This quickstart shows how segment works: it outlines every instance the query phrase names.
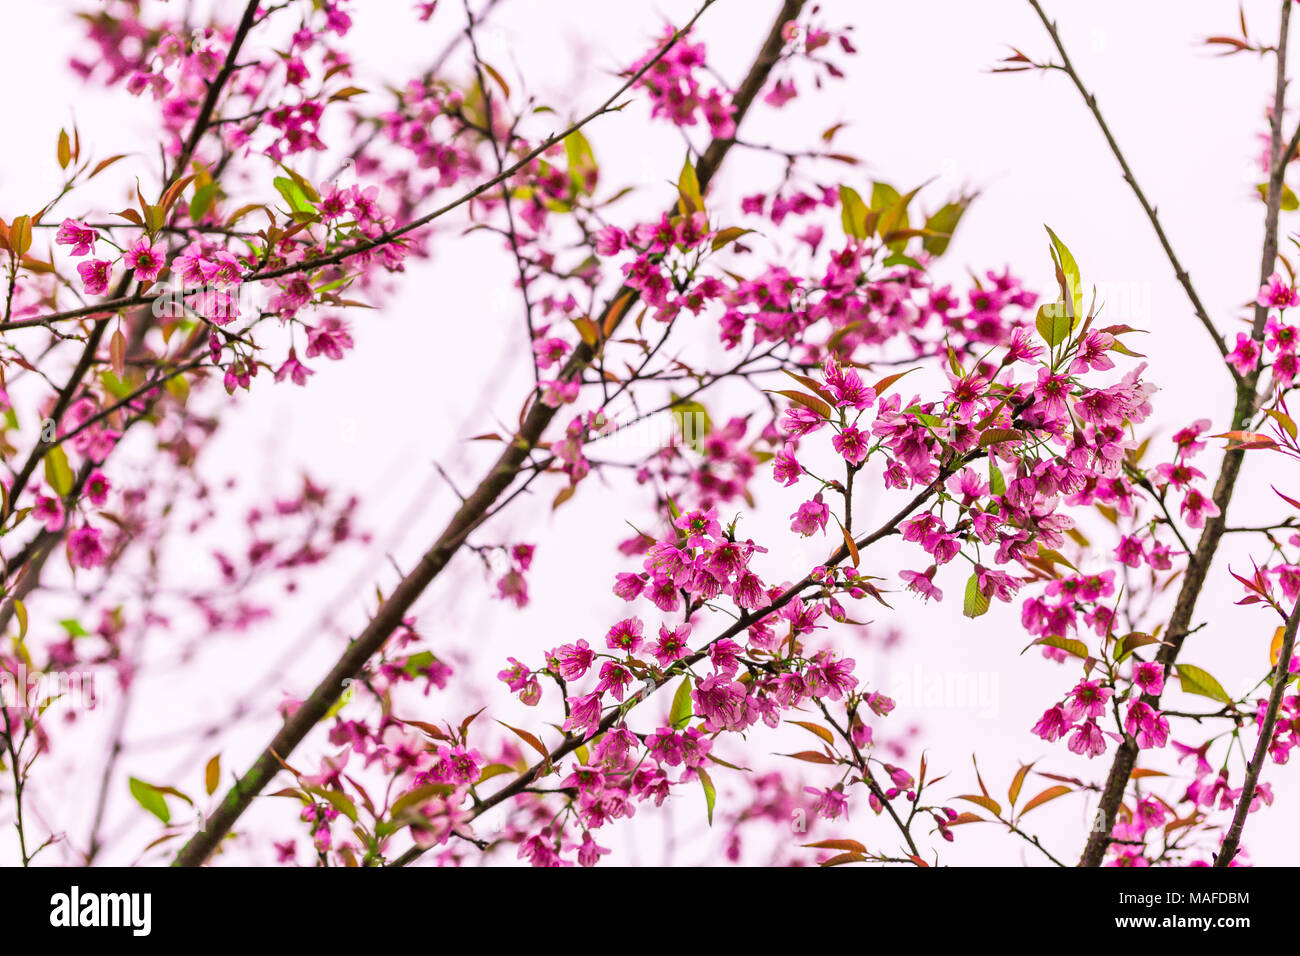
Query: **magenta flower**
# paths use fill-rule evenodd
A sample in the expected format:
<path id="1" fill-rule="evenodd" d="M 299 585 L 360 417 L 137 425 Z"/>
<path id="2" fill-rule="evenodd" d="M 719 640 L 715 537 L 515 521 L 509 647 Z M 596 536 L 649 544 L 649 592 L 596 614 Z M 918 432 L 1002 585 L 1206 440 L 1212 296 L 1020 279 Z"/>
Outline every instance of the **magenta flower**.
<path id="1" fill-rule="evenodd" d="M 1102 686 L 1098 682 L 1080 681 L 1071 691 L 1066 703 L 1066 710 L 1071 720 L 1092 719 L 1102 716 L 1105 712 L 1107 702 L 1114 692 L 1111 688 Z"/>
<path id="2" fill-rule="evenodd" d="M 241 280 L 242 268 L 237 258 L 231 253 L 221 250 L 213 252 L 206 260 L 199 262 L 199 270 L 204 282 L 217 288 L 222 289 L 239 284 Z"/>
<path id="3" fill-rule="evenodd" d="M 599 692 L 580 696 L 572 696 L 568 698 L 569 714 L 562 726 L 563 731 L 580 731 L 587 735 L 594 733 L 600 722 L 602 709 L 601 700 L 602 695 Z"/>
<path id="4" fill-rule="evenodd" d="M 164 252 L 160 246 L 151 244 L 145 237 L 141 237 L 128 247 L 123 258 L 127 268 L 134 270 L 136 278 L 142 282 L 154 282 L 165 266 Z"/>
<path id="5" fill-rule="evenodd" d="M 71 564 L 75 567 L 90 569 L 100 566 L 106 561 L 108 553 L 99 530 L 88 526 L 84 526 L 74 530 L 68 535 L 67 546 Z"/>
<path id="6" fill-rule="evenodd" d="M 353 342 L 346 323 L 337 317 L 327 317 L 319 327 L 308 329 L 308 345 L 305 351 L 305 356 L 310 359 L 322 354 L 335 362 L 344 358 L 344 351 L 353 348 Z"/>
<path id="7" fill-rule="evenodd" d="M 773 462 L 773 473 L 775 480 L 787 487 L 798 482 L 802 474 L 803 469 L 790 449 L 784 449 L 775 455 Z"/>
<path id="8" fill-rule="evenodd" d="M 613 226 L 607 226 L 598 231 L 595 236 L 596 244 L 595 248 L 598 256 L 607 257 L 616 255 L 628 246 L 628 239 L 623 230 Z"/>
<path id="9" fill-rule="evenodd" d="M 631 601 L 638 597 L 644 589 L 646 584 L 646 579 L 644 575 L 630 572 L 623 572 L 616 575 L 616 582 L 613 589 L 614 593 L 626 601 Z"/>
<path id="10" fill-rule="evenodd" d="M 814 810 L 817 815 L 829 820 L 833 820 L 843 816 L 847 817 L 847 810 L 848 800 L 846 794 L 838 786 L 834 788 L 820 789 L 805 787 L 805 792 L 811 794 L 817 798 L 814 804 Z"/>
<path id="11" fill-rule="evenodd" d="M 674 520 L 673 526 L 687 533 L 686 546 L 691 548 L 702 547 L 708 544 L 710 539 L 720 537 L 722 529 L 717 519 L 717 508 L 711 508 L 706 511 L 697 510 L 684 513 Z"/>
<path id="12" fill-rule="evenodd" d="M 564 404 L 573 403 L 578 397 L 581 384 L 577 381 L 551 380 L 542 380 L 539 384 L 542 390 L 541 401 L 549 407 L 557 408 Z"/>
<path id="13" fill-rule="evenodd" d="M 800 405 L 792 405 L 787 410 L 781 424 L 786 434 L 793 438 L 797 438 L 819 429 L 826 423 L 823 417 L 810 409 Z"/>
<path id="14" fill-rule="evenodd" d="M 97 231 L 91 228 L 84 223 L 67 217 L 62 223 L 56 235 L 55 240 L 56 244 L 73 246 L 70 253 L 75 256 L 87 255 L 93 251 L 98 235 Z"/>
<path id="15" fill-rule="evenodd" d="M 1220 509 L 1212 500 L 1201 493 L 1198 489 L 1191 488 L 1180 506 L 1180 510 L 1188 526 L 1194 528 L 1203 528 L 1207 518 L 1216 516 L 1220 513 Z"/>
<path id="16" fill-rule="evenodd" d="M 288 358 L 275 373 L 274 377 L 276 382 L 282 382 L 287 376 L 295 385 L 305 386 L 308 377 L 315 373 L 296 358 L 295 350 L 291 349 Z"/>
<path id="17" fill-rule="evenodd" d="M 706 729 L 711 732 L 743 728 L 744 724 L 746 690 L 744 685 L 722 674 L 714 673 L 698 683 L 692 694 L 695 714 L 704 720 Z"/>
<path id="18" fill-rule="evenodd" d="M 1153 696 L 1158 696 L 1162 693 L 1164 685 L 1164 669 L 1162 665 L 1156 662 L 1139 662 L 1134 669 L 1134 681 L 1144 692 Z"/>
<path id="19" fill-rule="evenodd" d="M 1228 355 L 1226 360 L 1241 374 L 1245 375 L 1254 370 L 1259 362 L 1261 351 L 1259 342 L 1244 332 L 1238 334 L 1235 348 Z"/>
<path id="20" fill-rule="evenodd" d="M 906 570 L 899 571 L 899 576 L 907 585 L 908 589 L 920 594 L 924 599 L 942 601 L 943 593 L 933 582 L 934 575 L 937 570 L 937 566 L 932 566 L 925 572 Z"/>
<path id="21" fill-rule="evenodd" d="M 869 438 L 855 426 L 851 425 L 842 430 L 832 438 L 832 446 L 845 460 L 854 465 L 860 465 L 866 458 L 869 451 Z"/>
<path id="22" fill-rule="evenodd" d="M 1262 307 L 1284 309 L 1294 306 L 1300 302 L 1300 295 L 1288 284 L 1280 273 L 1274 272 L 1260 290 L 1257 296 L 1256 303 Z"/>
<path id="23" fill-rule="evenodd" d="M 689 656 L 690 651 L 687 644 L 692 628 L 689 623 L 684 623 L 671 630 L 661 624 L 659 631 L 659 638 L 653 653 L 660 666 L 666 668 L 676 661 Z"/>
<path id="24" fill-rule="evenodd" d="M 578 847 L 577 860 L 582 867 L 591 867 L 597 865 L 601 856 L 610 853 L 610 850 L 597 844 L 589 831 L 584 831 L 582 843 Z"/>
<path id="25" fill-rule="evenodd" d="M 1071 752 L 1087 756 L 1091 759 L 1105 752 L 1105 737 L 1094 721 L 1089 720 L 1076 727 L 1068 742 L 1068 747 Z"/>
<path id="26" fill-rule="evenodd" d="M 92 259 L 78 264 L 77 268 L 82 280 L 85 293 L 91 295 L 101 295 L 107 291 L 112 263 L 106 260 Z"/>
<path id="27" fill-rule="evenodd" d="M 580 639 L 574 644 L 566 644 L 548 654 L 548 666 L 557 671 L 564 680 L 577 680 L 587 672 L 594 660 L 595 654 L 584 639 Z"/>
<path id="28" fill-rule="evenodd" d="M 804 536 L 808 536 L 824 530 L 830 513 L 829 508 L 822 500 L 820 492 L 815 498 L 803 503 L 795 513 L 791 515 L 792 521 L 790 529 Z"/>
<path id="29" fill-rule="evenodd" d="M 36 503 L 32 510 L 32 515 L 43 523 L 48 531 L 54 532 L 62 529 L 64 522 L 64 510 L 62 502 L 57 496 L 50 496 L 38 495 Z"/>
<path id="30" fill-rule="evenodd" d="M 1066 715 L 1062 706 L 1058 704 L 1047 710 L 1033 728 L 1032 732 L 1049 742 L 1053 742 L 1061 738 L 1071 729 L 1072 723 Z"/>
<path id="31" fill-rule="evenodd" d="M 111 487 L 109 480 L 100 471 L 94 471 L 87 480 L 85 487 L 86 496 L 94 506 L 101 507 L 107 502 L 107 494 Z"/>
<path id="32" fill-rule="evenodd" d="M 610 628 L 606 636 L 607 646 L 614 650 L 632 654 L 638 650 L 643 641 L 643 624 L 640 619 L 634 617 L 619 622 Z"/>

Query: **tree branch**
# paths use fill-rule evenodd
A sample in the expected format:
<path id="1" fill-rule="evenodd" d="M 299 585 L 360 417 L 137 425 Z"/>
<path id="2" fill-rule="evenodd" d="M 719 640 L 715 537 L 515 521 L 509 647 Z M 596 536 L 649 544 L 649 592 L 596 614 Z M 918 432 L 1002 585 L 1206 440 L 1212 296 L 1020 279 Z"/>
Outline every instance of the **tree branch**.
<path id="1" fill-rule="evenodd" d="M 173 863 L 178 866 L 200 865 L 281 767 L 284 761 L 341 695 L 345 681 L 356 676 L 387 639 L 419 597 L 488 514 L 493 504 L 510 486 L 557 410 L 537 401 L 527 413 L 516 440 L 512 441 L 477 488 L 467 497 L 437 540 L 395 590 L 307 699 L 284 724 L 247 773 L 231 789 L 200 831 L 182 849 Z M 784 0 L 780 12 L 747 76 L 733 100 L 735 124 L 740 123 L 784 48 L 783 26 L 799 13 L 805 0 Z M 715 176 L 734 139 L 714 139 L 695 166 L 702 191 Z M 596 351 L 584 341 L 575 347 L 560 377 L 566 381 L 576 380 L 593 360 Z M 531 155 L 445 208 L 444 212 L 489 189 L 531 159 Z M 632 291 L 625 288 L 611 298 L 598 325 L 602 328 L 618 303 L 620 317 L 630 311 L 621 305 Z M 638 73 L 588 119 L 600 114 L 637 79 Z M 660 58 L 684 31 L 679 31 L 651 62 Z M 585 119 L 551 140 L 556 142 L 585 123 Z M 692 24 L 715 0 L 707 0 L 693 19 Z"/>

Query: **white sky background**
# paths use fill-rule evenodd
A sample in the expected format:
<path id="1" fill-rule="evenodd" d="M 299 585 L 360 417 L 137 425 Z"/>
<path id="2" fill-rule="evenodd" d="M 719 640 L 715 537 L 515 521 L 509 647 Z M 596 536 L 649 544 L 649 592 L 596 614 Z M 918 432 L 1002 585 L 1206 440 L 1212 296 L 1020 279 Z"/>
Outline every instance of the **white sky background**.
<path id="1" fill-rule="evenodd" d="M 205 462 L 213 477 L 237 472 L 288 491 L 298 471 L 366 499 L 359 523 L 377 533 L 374 555 L 351 551 L 326 572 L 301 579 L 301 592 L 272 625 L 202 650 L 196 670 L 147 681 L 132 711 L 127 738 L 133 741 L 217 719 L 320 614 L 321 606 L 340 599 L 334 628 L 313 639 L 251 720 L 212 744 L 136 750 L 125 754 L 109 811 L 109 833 L 122 836 L 108 862 L 130 862 L 156 834 L 156 826 L 126 794 L 125 773 L 197 792 L 206 757 L 221 749 L 227 771 L 244 768 L 274 730 L 279 690 L 305 695 L 373 604 L 373 583 L 391 588 L 395 575 L 383 552 L 408 569 L 449 517 L 455 499 L 432 471 L 434 459 L 470 488 L 495 450 L 459 441 L 514 420 L 526 389 L 509 259 L 479 235 L 440 243 L 433 261 L 412 269 L 382 311 L 349 315 L 357 349 L 338 365 L 319 362 L 306 390 L 261 380 L 230 417 Z M 1064 74 L 988 74 L 1009 43 L 1043 59 L 1050 43 L 1027 2 L 886 2 L 823 2 L 826 24 L 854 23 L 859 55 L 847 61 L 848 78 L 777 112 L 759 107 L 744 127 L 749 140 L 804 145 L 835 121 L 848 123 L 834 145 L 866 162 L 837 175 L 863 189 L 875 177 L 908 188 L 937 175 L 923 196 L 929 209 L 963 186 L 981 189 L 940 269 L 962 287 L 962 270 L 1011 267 L 1038 291 L 1052 283 L 1043 222 L 1067 240 L 1089 283 L 1135 291 L 1140 314 L 1123 314 L 1119 300 L 1105 316 L 1151 331 L 1129 343 L 1149 357 L 1159 432 L 1151 454 L 1167 454 L 1169 434 L 1199 416 L 1223 430 L 1231 398 L 1228 379 L 1094 123 Z M 1271 62 L 1244 55 L 1219 61 L 1197 43 L 1204 35 L 1235 32 L 1237 6 L 1225 0 L 1149 4 L 1050 1 L 1070 49 L 1213 317 L 1232 341 L 1255 289 L 1263 213 L 1253 164 L 1271 82 Z M 939 578 L 950 600 L 929 608 L 901 593 L 893 601 L 908 642 L 885 663 L 871 657 L 878 644 L 841 642 L 858 660 L 860 677 L 888 691 L 899 674 L 976 675 L 997 692 L 991 708 L 900 708 L 889 721 L 922 723 L 932 774 L 952 773 L 940 787 L 952 795 L 976 790 L 969 756 L 976 751 L 989 788 L 999 797 L 1020 761 L 1044 757 L 1039 769 L 1100 777 L 1109 759 L 1087 762 L 1031 736 L 1028 728 L 1073 678 L 1024 647 L 1017 601 L 973 623 L 960 617 L 961 573 L 949 568 Z M 477 541 L 536 540 L 531 606 L 522 613 L 485 598 L 491 586 L 467 557 L 432 587 L 416 610 L 434 649 L 474 647 L 461 672 L 494 674 L 508 655 L 536 662 L 545 648 L 583 636 L 594 644 L 625 606 L 609 593 L 624 517 L 645 521 L 641 496 L 612 497 L 593 479 L 573 501 L 551 514 L 552 486 L 515 506 Z M 85 49 L 69 3 L 10 3 L 3 9 L 11 53 L 0 61 L 0 83 L 26 92 L 7 106 L 10 147 L 0 152 L 0 215 L 11 218 L 55 187 L 54 138 L 75 111 L 84 146 L 103 156 L 136 148 L 148 131 L 146 109 L 88 91 L 63 68 L 69 52 Z M 584 112 L 614 89 L 613 72 L 642 54 L 665 20 L 684 21 L 693 4 L 505 0 L 479 43 L 486 60 L 562 114 Z M 413 75 L 463 22 L 458 5 L 446 0 L 431 24 L 412 26 L 409 0 L 355 2 L 352 48 L 361 87 Z M 1247 688 L 1263 670 L 1274 622 L 1258 609 L 1238 608 L 1221 559 L 1197 611 L 1210 625 L 1189 639 L 1183 658 L 1211 670 L 1233 694 Z M 681 143 L 667 126 L 649 130 L 642 112 L 600 118 L 589 130 L 607 190 L 629 180 L 647 185 L 625 214 L 661 208 L 681 161 Z M 734 82 L 758 44 L 777 3 L 722 0 L 700 22 L 713 65 Z M 98 774 L 98 749 L 89 747 L 72 774 L 43 765 L 38 801 L 59 826 L 81 835 L 88 824 L 71 813 Z M 1292 862 L 1283 818 L 1300 794 L 1293 767 L 1268 767 L 1281 806 L 1251 819 L 1246 842 L 1257 863 Z M 1294 494 L 1300 483 L 1278 460 L 1250 460 L 1229 523 L 1276 514 L 1268 483 Z M 943 859 L 952 863 L 1041 863 L 1017 841 L 990 827 L 964 827 Z M 1065 859 L 1076 858 L 1087 822 L 1082 800 L 1072 796 L 1035 813 L 1045 843 Z M 775 487 L 765 467 L 755 484 L 766 518 L 746 518 L 748 534 L 780 533 L 801 497 Z M 770 161 L 732 157 L 715 193 L 717 207 L 768 182 Z M 819 832 L 892 848 L 889 830 L 858 801 L 851 822 Z M 655 863 L 660 850 L 640 813 L 614 859 Z M 463 697 L 466 680 L 425 702 L 421 719 L 457 719 L 478 704 Z M 874 574 L 918 565 L 915 551 L 894 546 L 863 557 Z M 1255 36 L 1275 33 L 1276 3 L 1247 2 L 1246 14 Z M 671 813 L 686 834 L 696 834 L 703 801 L 685 793 Z M 211 574 L 207 540 L 172 557 Z M 515 724 L 540 717 L 507 700 L 492 713 Z M 1240 539 L 1223 550 L 1238 570 L 1250 564 Z M 249 816 L 287 823 L 286 802 Z M 859 498 L 864 527 L 887 507 Z M 784 748 L 758 733 L 748 748 L 757 754 Z M 1174 693 L 1169 705 L 1199 709 L 1208 702 Z M 87 719 L 107 734 L 112 707 Z M 1168 752 L 1142 764 L 1174 769 Z M 626 499 L 641 511 L 624 515 L 614 505 Z M 797 556 L 768 555 L 791 570 Z M 1213 452 L 1198 463 L 1213 475 Z"/>

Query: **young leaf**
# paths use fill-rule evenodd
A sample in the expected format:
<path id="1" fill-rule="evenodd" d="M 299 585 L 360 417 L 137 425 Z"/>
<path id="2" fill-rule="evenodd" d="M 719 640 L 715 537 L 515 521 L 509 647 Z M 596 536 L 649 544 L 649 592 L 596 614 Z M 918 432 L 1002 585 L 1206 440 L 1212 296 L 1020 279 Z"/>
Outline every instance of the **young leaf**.
<path id="1" fill-rule="evenodd" d="M 858 192 L 850 187 L 841 185 L 839 189 L 839 195 L 841 206 L 841 219 L 846 236 L 854 239 L 865 240 L 869 234 L 867 222 L 868 216 L 868 208 Z"/>
<path id="2" fill-rule="evenodd" d="M 970 202 L 970 197 L 953 202 L 947 203 L 926 220 L 925 229 L 929 234 L 923 239 L 923 249 L 932 255 L 939 256 L 945 252 L 961 218 Z"/>
<path id="3" fill-rule="evenodd" d="M 206 792 L 209 796 L 215 793 L 220 781 L 220 754 L 213 756 L 207 763 L 205 767 L 205 788 Z"/>
<path id="4" fill-rule="evenodd" d="M 716 799 L 716 790 L 712 782 L 710 777 L 702 767 L 697 767 L 696 771 L 701 781 L 705 797 L 709 825 L 712 826 L 714 808 Z"/>
<path id="5" fill-rule="evenodd" d="M 1053 348 L 1068 339 L 1072 328 L 1071 318 L 1067 313 L 1064 301 L 1059 299 L 1056 303 L 1043 305 L 1038 308 L 1035 326 L 1040 335 L 1049 346 Z"/>
<path id="6" fill-rule="evenodd" d="M 1063 276 L 1066 287 L 1063 294 L 1068 290 L 1068 300 L 1073 310 L 1071 318 L 1076 321 L 1081 317 L 1083 309 L 1083 297 L 1080 271 L 1075 259 L 1067 247 L 1050 228 L 1045 226 L 1051 240 L 1055 260 Z"/>
<path id="7" fill-rule="evenodd" d="M 692 686 L 691 678 L 688 674 L 680 683 L 674 696 L 671 707 L 669 720 L 672 727 L 679 730 L 685 727 L 693 715 L 693 705 L 691 696 Z"/>
<path id="8" fill-rule="evenodd" d="M 158 788 L 135 777 L 129 777 L 129 789 L 131 794 L 142 807 L 157 817 L 165 824 L 170 822 L 170 812 L 164 797 Z"/>
<path id="9" fill-rule="evenodd" d="M 984 594 L 980 588 L 977 574 L 972 573 L 966 585 L 963 607 L 963 615 L 972 618 L 978 618 L 988 611 L 990 606 L 990 601 L 988 596 Z"/>
<path id="10" fill-rule="evenodd" d="M 1048 788 L 1037 795 L 1027 802 L 1020 812 L 1020 818 L 1030 811 L 1056 798 L 1072 792 L 1070 787 L 1063 785 L 1057 785 Z"/>
<path id="11" fill-rule="evenodd" d="M 1233 698 L 1229 695 L 1215 678 L 1207 672 L 1195 666 L 1179 663 L 1177 667 L 1181 688 L 1185 692 L 1207 697 L 1226 704 L 1232 703 Z"/>
<path id="12" fill-rule="evenodd" d="M 61 496 L 67 496 L 71 491 L 74 479 L 66 454 L 61 445 L 55 445 L 49 449 L 44 458 L 44 472 L 47 483 Z"/>
<path id="13" fill-rule="evenodd" d="M 705 208 L 700 185 L 694 166 L 690 161 L 688 157 L 684 164 L 678 180 L 679 204 L 679 209 L 683 215 L 689 215 L 696 212 L 703 212 Z"/>

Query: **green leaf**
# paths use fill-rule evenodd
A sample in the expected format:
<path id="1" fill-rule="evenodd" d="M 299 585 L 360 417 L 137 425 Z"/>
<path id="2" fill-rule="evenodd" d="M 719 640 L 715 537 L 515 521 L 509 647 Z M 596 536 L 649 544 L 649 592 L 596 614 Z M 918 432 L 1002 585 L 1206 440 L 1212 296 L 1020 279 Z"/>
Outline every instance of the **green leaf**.
<path id="1" fill-rule="evenodd" d="M 971 201 L 968 197 L 954 202 L 947 203 L 926 220 L 925 229 L 937 234 L 923 238 L 923 249 L 934 256 L 941 256 L 946 250 L 961 218 Z"/>
<path id="2" fill-rule="evenodd" d="M 66 454 L 61 445 L 55 445 L 49 449 L 44 458 L 44 472 L 47 483 L 62 497 L 66 497 L 71 491 L 74 479 Z"/>
<path id="3" fill-rule="evenodd" d="M 696 768 L 696 771 L 701 781 L 705 796 L 709 826 L 712 826 L 714 808 L 716 799 L 716 790 L 707 772 L 702 768 Z"/>
<path id="4" fill-rule="evenodd" d="M 1051 240 L 1054 260 L 1062 274 L 1069 293 L 1069 301 L 1073 310 L 1071 317 L 1076 322 L 1082 314 L 1083 295 L 1080 271 L 1076 261 L 1070 251 L 1060 239 L 1050 228 L 1045 226 Z M 1063 289 L 1063 296 L 1067 293 Z"/>
<path id="5" fill-rule="evenodd" d="M 158 788 L 135 777 L 129 777 L 129 789 L 131 794 L 142 807 L 157 817 L 165 824 L 170 822 L 170 812 L 164 797 Z"/>
<path id="6" fill-rule="evenodd" d="M 868 209 L 858 192 L 850 187 L 841 185 L 839 189 L 839 195 L 841 206 L 841 219 L 846 236 L 860 240 L 865 240 L 868 235 L 867 221 Z"/>
<path id="7" fill-rule="evenodd" d="M 1006 494 L 1006 485 L 1005 478 L 1000 469 L 990 457 L 989 464 L 989 481 L 991 493 L 995 496 L 1000 496 Z"/>
<path id="8" fill-rule="evenodd" d="M 733 226 L 722 229 L 717 232 L 712 240 L 711 247 L 713 251 L 717 251 L 725 246 L 734 242 L 741 237 L 754 231 L 753 230 Z"/>
<path id="9" fill-rule="evenodd" d="M 874 182 L 872 186 L 871 201 L 871 208 L 876 211 L 883 212 L 898 203 L 903 198 L 897 189 L 884 182 Z"/>
<path id="10" fill-rule="evenodd" d="M 354 803 L 347 795 L 340 791 L 327 789 L 322 787 L 311 786 L 304 788 L 310 793 L 320 796 L 355 823 L 359 817 Z"/>
<path id="11" fill-rule="evenodd" d="M 1181 688 L 1185 692 L 1210 698 L 1226 704 L 1232 703 L 1233 699 L 1224 689 L 1220 683 L 1209 673 L 1195 666 L 1179 663 L 1177 667 Z"/>
<path id="12" fill-rule="evenodd" d="M 197 188 L 188 208 L 189 218 L 196 223 L 207 213 L 218 194 L 219 186 L 215 181 Z"/>
<path id="13" fill-rule="evenodd" d="M 1001 805 L 994 799 L 986 795 L 974 794 L 962 795 L 957 799 L 965 800 L 980 806 L 992 813 L 996 816 L 1000 817 L 1002 813 Z"/>
<path id="14" fill-rule="evenodd" d="M 966 585 L 963 607 L 963 615 L 972 618 L 978 618 L 988 611 L 990 606 L 990 598 L 983 593 L 979 586 L 978 575 L 973 572 Z"/>
<path id="15" fill-rule="evenodd" d="M 1018 441 L 1023 440 L 1024 434 L 1017 429 L 1001 428 L 989 428 L 980 433 L 978 445 L 982 448 L 986 448 L 992 445 Z"/>
<path id="16" fill-rule="evenodd" d="M 689 675 L 682 680 L 675 693 L 672 703 L 669 720 L 671 725 L 674 729 L 683 729 L 693 715 L 693 704 L 691 696 L 692 688 L 692 682 Z"/>
<path id="17" fill-rule="evenodd" d="M 568 163 L 570 179 L 576 191 L 589 196 L 596 183 L 597 164 L 590 144 L 581 131 L 576 130 L 564 139 L 564 145 Z"/>
<path id="18" fill-rule="evenodd" d="M 920 189 L 915 189 L 905 195 L 900 195 L 895 188 L 884 183 L 874 183 L 872 193 L 872 210 L 878 214 L 877 231 L 882 238 L 894 233 L 909 230 L 908 205 Z M 907 236 L 891 241 L 887 245 L 891 252 L 901 253 L 907 244 Z"/>
<path id="19" fill-rule="evenodd" d="M 905 265 L 918 271 L 924 271 L 925 267 L 920 262 L 913 258 L 902 253 L 897 253 L 889 256 L 882 260 L 882 266 L 887 267 L 891 267 L 901 265 Z"/>
<path id="20" fill-rule="evenodd" d="M 89 634 L 77 619 L 66 619 L 59 622 L 70 638 L 77 638 L 89 636 Z"/>
<path id="21" fill-rule="evenodd" d="M 679 202 L 679 208 L 683 215 L 688 215 L 695 212 L 703 212 L 705 207 L 700 185 L 694 166 L 688 157 L 684 163 L 678 182 Z"/>
<path id="22" fill-rule="evenodd" d="M 435 662 L 435 655 L 430 651 L 427 650 L 411 655 L 407 660 L 402 670 L 413 679 Z"/>
<path id="23" fill-rule="evenodd" d="M 1053 348 L 1068 340 L 1073 324 L 1063 300 L 1059 300 L 1055 303 L 1039 306 L 1035 323 L 1037 331 L 1047 344 Z"/>
<path id="24" fill-rule="evenodd" d="M 284 177 L 277 177 L 273 180 L 273 184 L 293 212 L 304 213 L 312 213 L 316 211 L 308 199 L 304 190 L 295 180 Z"/>
<path id="25" fill-rule="evenodd" d="M 1293 211 L 1300 207 L 1300 200 L 1289 186 L 1283 182 L 1279 208 L 1284 211 Z M 1256 187 L 1262 200 L 1267 200 L 1267 195 L 1268 183 L 1261 183 Z"/>
<path id="26" fill-rule="evenodd" d="M 323 719 L 329 719 L 335 717 L 352 700 L 355 690 L 355 683 L 349 685 L 330 708 Z"/>
<path id="27" fill-rule="evenodd" d="M 1056 636 L 1048 636 L 1033 642 L 1031 646 L 1036 645 L 1055 647 L 1082 659 L 1090 657 L 1087 645 L 1080 640 Z"/>

